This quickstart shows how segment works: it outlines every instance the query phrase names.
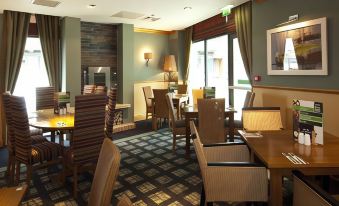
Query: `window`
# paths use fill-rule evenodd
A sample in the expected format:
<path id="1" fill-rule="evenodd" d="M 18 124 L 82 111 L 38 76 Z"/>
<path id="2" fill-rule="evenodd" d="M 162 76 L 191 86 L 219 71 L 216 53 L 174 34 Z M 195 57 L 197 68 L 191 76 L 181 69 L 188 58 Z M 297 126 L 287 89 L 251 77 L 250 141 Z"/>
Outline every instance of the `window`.
<path id="1" fill-rule="evenodd" d="M 190 61 L 190 68 L 188 82 L 189 80 L 189 95 L 191 95 L 191 90 L 194 88 L 198 88 L 206 86 L 216 88 L 216 98 L 226 98 L 226 106 L 233 106 L 238 111 L 235 115 L 235 119 L 241 119 L 241 112 L 247 91 L 251 89 L 251 86 L 245 70 L 239 48 L 238 39 L 233 35 L 224 35 L 222 36 L 193 43 L 191 48 Z"/>
<path id="2" fill-rule="evenodd" d="M 26 41 L 25 49 L 23 58 L 20 70 L 15 87 L 13 94 L 19 96 L 23 96 L 25 99 L 28 112 L 35 111 L 36 107 L 36 90 L 35 92 L 36 87 L 40 87 L 49 86 L 49 82 L 47 73 L 44 61 L 40 42 L 39 38 L 32 38 L 28 37 Z"/>

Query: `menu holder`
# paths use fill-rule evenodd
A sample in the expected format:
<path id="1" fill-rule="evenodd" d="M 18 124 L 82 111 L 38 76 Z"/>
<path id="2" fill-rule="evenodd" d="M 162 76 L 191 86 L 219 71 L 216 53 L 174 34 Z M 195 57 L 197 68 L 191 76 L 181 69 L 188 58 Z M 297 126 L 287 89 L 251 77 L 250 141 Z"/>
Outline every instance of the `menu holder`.
<path id="1" fill-rule="evenodd" d="M 66 108 L 66 106 L 69 102 L 70 104 L 70 92 L 56 92 L 55 95 L 55 101 L 54 112 L 57 114 L 61 113 L 60 112 L 60 108 Z"/>
<path id="2" fill-rule="evenodd" d="M 203 98 L 206 99 L 210 99 L 215 98 L 215 87 L 204 87 L 203 90 Z"/>

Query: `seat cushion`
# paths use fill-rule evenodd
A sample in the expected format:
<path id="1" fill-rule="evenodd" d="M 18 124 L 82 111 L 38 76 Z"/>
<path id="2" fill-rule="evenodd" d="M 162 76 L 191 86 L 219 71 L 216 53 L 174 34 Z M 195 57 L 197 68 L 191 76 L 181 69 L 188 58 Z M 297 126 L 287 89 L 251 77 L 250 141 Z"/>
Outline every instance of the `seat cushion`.
<path id="1" fill-rule="evenodd" d="M 33 136 L 38 135 L 42 135 L 42 133 L 43 133 L 41 129 L 36 128 L 32 127 L 30 127 L 30 135 Z"/>
<path id="2" fill-rule="evenodd" d="M 179 120 L 175 121 L 175 124 L 176 128 L 185 127 L 186 126 L 185 121 L 186 120 Z"/>
<path id="3" fill-rule="evenodd" d="M 243 128 L 242 121 L 240 120 L 234 120 L 234 128 Z M 225 119 L 225 127 L 229 127 L 229 119 Z"/>
<path id="4" fill-rule="evenodd" d="M 47 141 L 48 142 L 37 143 L 39 144 L 32 145 L 31 158 L 32 156 L 32 163 L 42 163 L 46 161 L 56 160 L 59 157 L 63 155 L 63 146 L 59 145 L 59 144 Z"/>

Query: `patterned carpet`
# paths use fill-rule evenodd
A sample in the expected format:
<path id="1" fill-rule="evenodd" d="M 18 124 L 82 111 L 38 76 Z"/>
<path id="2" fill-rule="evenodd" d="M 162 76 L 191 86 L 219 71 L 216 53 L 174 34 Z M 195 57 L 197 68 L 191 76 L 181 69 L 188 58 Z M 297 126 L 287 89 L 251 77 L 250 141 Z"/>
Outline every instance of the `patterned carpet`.
<path id="1" fill-rule="evenodd" d="M 151 132 L 122 139 L 115 141 L 121 152 L 122 157 L 119 176 L 113 194 L 112 201 L 112 205 L 116 204 L 117 200 L 122 194 L 126 194 L 136 206 L 151 205 L 198 205 L 200 200 L 201 180 L 199 169 L 195 155 L 191 155 L 192 159 L 185 159 L 185 149 L 184 151 L 185 139 L 179 140 L 178 141 L 176 154 L 172 152 L 172 138 L 171 133 L 165 129 L 157 132 Z M 44 169 L 34 172 L 33 179 L 22 205 L 86 205 L 91 185 L 92 175 L 87 173 L 83 174 L 79 177 L 79 197 L 76 202 L 72 197 L 72 177 L 68 178 L 66 185 L 61 185 L 57 179 L 58 172 L 61 170 L 56 167 L 48 170 Z M 6 168 L 2 167 L 0 170 L 0 187 L 5 186 L 6 182 L 4 177 Z M 21 180 L 25 179 L 24 167 L 22 169 Z M 192 145 L 190 150 L 194 151 Z"/>

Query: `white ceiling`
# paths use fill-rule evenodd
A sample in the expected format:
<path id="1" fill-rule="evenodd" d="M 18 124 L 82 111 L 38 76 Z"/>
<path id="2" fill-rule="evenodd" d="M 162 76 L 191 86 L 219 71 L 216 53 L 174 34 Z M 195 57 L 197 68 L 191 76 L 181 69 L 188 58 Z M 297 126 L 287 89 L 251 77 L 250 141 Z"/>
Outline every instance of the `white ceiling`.
<path id="1" fill-rule="evenodd" d="M 227 5 L 231 4 L 236 6 L 249 0 L 141 0 L 58 0 L 62 3 L 55 8 L 52 8 L 41 6 L 31 4 L 31 0 L 0 0 L 0 13 L 3 13 L 3 10 L 11 10 L 27 12 L 60 16 L 65 16 L 81 18 L 82 21 L 96 22 L 101 23 L 124 23 L 133 24 L 137 27 L 143 28 L 163 30 L 180 30 L 222 12 L 220 9 Z M 126 11 L 144 14 L 147 16 L 153 15 L 162 19 L 155 22 L 149 22 L 137 19 L 114 18 L 110 16 L 120 11 Z M 87 8 L 88 4 L 93 4 L 98 5 L 93 9 Z M 184 10 L 184 7 L 192 7 L 192 10 L 188 11 Z"/>

